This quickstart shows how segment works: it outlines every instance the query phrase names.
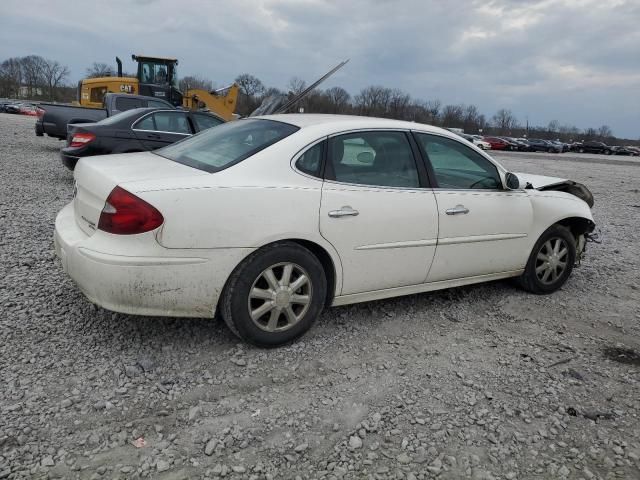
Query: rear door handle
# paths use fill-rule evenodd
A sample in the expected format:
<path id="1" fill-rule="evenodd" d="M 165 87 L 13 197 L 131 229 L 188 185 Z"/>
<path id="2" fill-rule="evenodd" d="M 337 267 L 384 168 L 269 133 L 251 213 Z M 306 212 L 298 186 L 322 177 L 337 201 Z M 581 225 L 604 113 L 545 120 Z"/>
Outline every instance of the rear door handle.
<path id="1" fill-rule="evenodd" d="M 358 211 L 349 206 L 344 206 L 337 210 L 333 210 L 328 212 L 328 216 L 334 218 L 336 218 L 348 216 L 355 216 L 360 215 Z"/>
<path id="2" fill-rule="evenodd" d="M 463 205 L 459 204 L 460 205 L 457 205 L 453 208 L 448 209 L 444 212 L 448 215 L 467 214 L 469 213 L 469 209 L 467 208 Z"/>

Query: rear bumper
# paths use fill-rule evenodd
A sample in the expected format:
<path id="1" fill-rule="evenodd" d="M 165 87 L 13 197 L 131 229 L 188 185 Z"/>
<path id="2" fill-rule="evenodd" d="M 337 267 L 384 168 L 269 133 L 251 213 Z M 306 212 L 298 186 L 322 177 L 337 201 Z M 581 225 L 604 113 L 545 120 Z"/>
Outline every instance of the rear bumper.
<path id="1" fill-rule="evenodd" d="M 218 298 L 230 273 L 247 253 L 246 249 L 192 250 L 162 248 L 156 241 L 154 233 L 128 236 L 116 236 L 100 232 L 89 236 L 77 226 L 72 202 L 57 215 L 54 236 L 55 250 L 64 270 L 91 302 L 110 310 L 129 314 L 163 316 L 196 317 L 212 317 L 215 313 Z"/>
<path id="2" fill-rule="evenodd" d="M 64 166 L 71 170 L 74 170 L 77 163 L 79 159 L 79 157 L 71 155 L 66 152 L 65 152 L 63 148 L 60 153 L 60 155 L 62 162 Z"/>

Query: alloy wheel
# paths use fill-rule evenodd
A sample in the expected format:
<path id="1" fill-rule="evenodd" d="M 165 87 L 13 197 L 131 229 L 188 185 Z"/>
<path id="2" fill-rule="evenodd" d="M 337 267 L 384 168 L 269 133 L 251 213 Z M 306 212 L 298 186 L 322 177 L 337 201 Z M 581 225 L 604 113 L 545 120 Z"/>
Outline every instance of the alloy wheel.
<path id="1" fill-rule="evenodd" d="M 537 254 L 535 272 L 538 279 L 542 284 L 549 285 L 555 282 L 560 278 L 567 268 L 568 255 L 569 249 L 565 240 L 558 237 L 553 237 L 542 244 Z"/>
<path id="2" fill-rule="evenodd" d="M 313 286 L 309 274 L 300 266 L 294 263 L 279 263 L 264 270 L 253 283 L 248 295 L 248 306 L 249 316 L 257 327 L 268 332 L 281 332 L 291 328 L 303 319 L 309 308 L 313 291 Z"/>

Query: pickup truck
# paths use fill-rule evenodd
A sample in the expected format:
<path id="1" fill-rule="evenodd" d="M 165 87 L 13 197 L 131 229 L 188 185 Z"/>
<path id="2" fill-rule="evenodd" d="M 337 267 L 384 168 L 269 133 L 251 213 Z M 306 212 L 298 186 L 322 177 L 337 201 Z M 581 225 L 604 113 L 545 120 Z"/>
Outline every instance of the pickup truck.
<path id="1" fill-rule="evenodd" d="M 164 100 L 151 97 L 130 94 L 106 93 L 103 102 L 104 108 L 89 108 L 71 105 L 65 105 L 49 103 L 39 103 L 38 118 L 35 125 L 35 134 L 42 137 L 45 133 L 49 136 L 63 140 L 67 138 L 67 125 L 75 123 L 94 123 L 123 111 L 144 107 L 175 108 L 172 104 Z"/>

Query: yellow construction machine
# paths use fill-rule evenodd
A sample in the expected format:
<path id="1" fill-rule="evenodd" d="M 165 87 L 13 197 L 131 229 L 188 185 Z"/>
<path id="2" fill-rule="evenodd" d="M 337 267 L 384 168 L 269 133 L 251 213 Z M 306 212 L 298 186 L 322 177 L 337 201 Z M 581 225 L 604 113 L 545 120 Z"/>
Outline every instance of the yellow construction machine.
<path id="1" fill-rule="evenodd" d="M 122 73 L 122 61 L 116 56 L 117 67 L 117 77 L 109 76 L 81 80 L 78 85 L 78 102 L 81 106 L 101 108 L 105 93 L 109 92 L 142 95 L 164 99 L 177 107 L 181 106 L 188 109 L 206 109 L 218 115 L 226 120 L 232 120 L 235 109 L 239 88 L 235 83 L 227 87 L 213 91 L 188 88 L 185 92 L 181 92 L 178 86 L 177 66 L 179 61 L 174 58 L 151 57 L 140 55 L 132 55 L 132 59 L 137 63 L 137 77 L 125 77 Z"/>

